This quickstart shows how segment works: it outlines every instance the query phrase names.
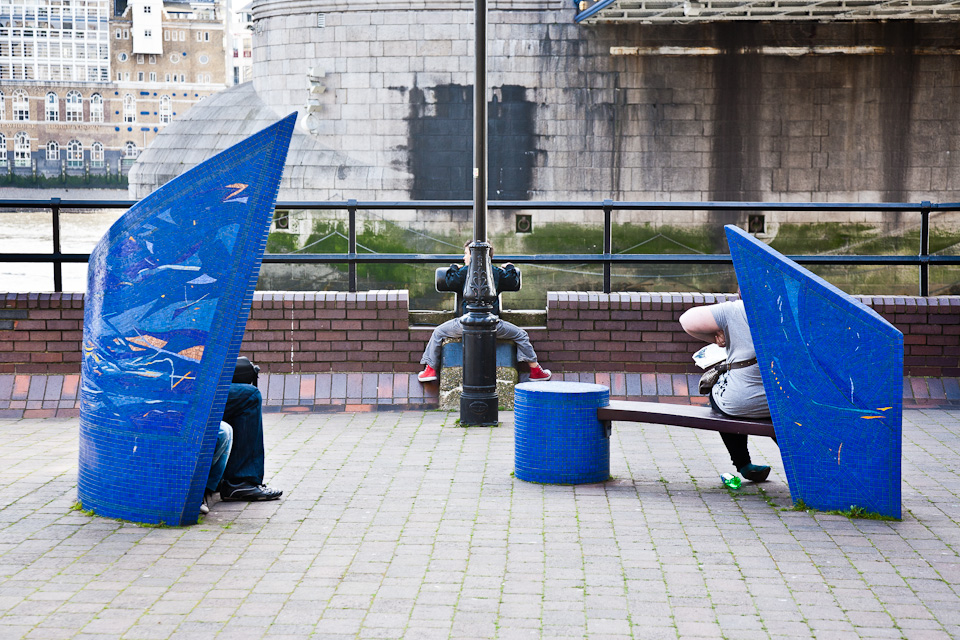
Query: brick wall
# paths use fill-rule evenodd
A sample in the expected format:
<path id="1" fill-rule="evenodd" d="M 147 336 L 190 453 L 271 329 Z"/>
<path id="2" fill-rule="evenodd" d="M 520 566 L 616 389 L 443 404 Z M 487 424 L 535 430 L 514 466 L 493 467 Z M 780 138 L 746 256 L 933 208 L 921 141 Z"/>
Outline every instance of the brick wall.
<path id="1" fill-rule="evenodd" d="M 378 291 L 353 294 L 339 292 L 255 294 L 242 350 L 268 373 L 361 372 L 412 372 L 419 369 L 419 360 L 430 329 L 409 327 L 409 302 L 406 291 Z M 676 319 L 691 306 L 727 300 L 724 294 L 691 294 L 554 292 L 548 295 L 546 327 L 529 330 L 540 360 L 556 372 L 643 372 L 674 373 L 695 372 L 690 356 L 701 344 L 682 332 Z M 83 307 L 83 294 L 32 294 L 7 294 L 0 309 L 0 374 L 68 374 L 80 371 Z M 941 297 L 860 297 L 905 334 L 905 376 L 960 377 L 960 296 Z"/>
<path id="2" fill-rule="evenodd" d="M 634 293 L 612 294 L 576 292 L 548 293 L 547 329 L 530 331 L 540 359 L 556 371 L 615 371 L 673 373 L 696 372 L 690 357 L 703 343 L 685 334 L 679 326 L 678 318 L 687 308 L 736 298 L 725 294 L 659 293 Z M 858 300 L 870 306 L 904 334 L 904 376 L 960 377 L 960 297 L 895 297 L 857 296 Z"/>

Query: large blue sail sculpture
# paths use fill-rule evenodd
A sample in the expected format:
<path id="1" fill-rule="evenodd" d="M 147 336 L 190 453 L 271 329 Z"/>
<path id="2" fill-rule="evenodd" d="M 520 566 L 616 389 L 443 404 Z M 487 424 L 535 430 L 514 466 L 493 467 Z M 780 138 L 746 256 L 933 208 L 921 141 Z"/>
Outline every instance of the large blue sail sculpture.
<path id="1" fill-rule="evenodd" d="M 743 298 L 792 498 L 820 510 L 846 510 L 854 507 L 896 518 L 901 516 L 901 463 L 903 334 L 870 308 L 733 226 L 726 226 L 726 233 Z"/>
<path id="2" fill-rule="evenodd" d="M 81 391 L 78 499 L 83 508 L 104 516 L 146 523 L 187 524 L 196 522 L 222 414 L 252 300 L 296 115 L 291 115 L 184 173 L 135 205 L 113 225 L 91 254 L 85 308 Z"/>

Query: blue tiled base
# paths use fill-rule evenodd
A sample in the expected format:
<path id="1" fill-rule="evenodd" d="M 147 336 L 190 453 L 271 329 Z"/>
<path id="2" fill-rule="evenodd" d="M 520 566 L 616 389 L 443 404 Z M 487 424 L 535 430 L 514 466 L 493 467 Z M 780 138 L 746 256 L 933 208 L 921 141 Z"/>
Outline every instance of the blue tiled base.
<path id="1" fill-rule="evenodd" d="M 242 342 L 296 115 L 295 113 L 187 171 L 140 201 L 113 224 L 91 253 L 84 312 L 77 498 L 83 508 L 99 515 L 144 523 L 191 524 L 197 521 L 237 355 Z"/>
<path id="2" fill-rule="evenodd" d="M 602 482 L 609 478 L 609 441 L 604 426 L 597 418 L 597 408 L 609 405 L 609 388 L 601 385 L 573 382 L 527 382 L 515 386 L 515 474 L 517 478 L 531 482 L 558 484 L 576 484 Z"/>
<path id="3" fill-rule="evenodd" d="M 901 518 L 901 466 L 903 371 L 903 334 L 876 312 L 734 226 L 726 226 L 727 237 L 742 294 L 789 485 L 793 499 L 820 510 L 847 509 L 854 506 L 896 518 Z"/>
<path id="4" fill-rule="evenodd" d="M 461 340 L 451 340 L 446 342 L 442 345 L 441 356 L 441 367 L 463 367 L 463 348 Z M 496 366 L 501 367 L 516 368 L 517 364 L 517 359 L 516 344 L 512 341 L 497 341 L 496 346 Z"/>

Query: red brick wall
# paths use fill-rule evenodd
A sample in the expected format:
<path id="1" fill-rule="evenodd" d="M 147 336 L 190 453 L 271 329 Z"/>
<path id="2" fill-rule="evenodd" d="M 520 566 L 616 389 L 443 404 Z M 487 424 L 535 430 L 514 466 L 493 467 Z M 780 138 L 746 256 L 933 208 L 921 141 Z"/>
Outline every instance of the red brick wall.
<path id="1" fill-rule="evenodd" d="M 430 330 L 409 328 L 409 302 L 405 291 L 382 291 L 352 294 L 332 292 L 306 293 L 257 293 L 254 298 L 242 350 L 268 373 L 356 372 L 411 372 L 419 369 L 419 360 Z M 645 372 L 674 373 L 695 372 L 690 356 L 701 344 L 682 333 L 676 318 L 689 307 L 728 299 L 723 294 L 616 294 L 556 292 L 548 295 L 546 328 L 529 330 L 540 360 L 554 371 Z M 0 309 L 0 373 L 66 374 L 79 372 L 82 334 L 83 298 L 81 294 L 33 294 L 7 294 Z M 905 334 L 905 376 L 960 377 L 960 297 L 860 297 Z"/>
<path id="2" fill-rule="evenodd" d="M 690 357 L 703 343 L 684 334 L 677 320 L 687 308 L 736 298 L 725 294 L 657 293 L 635 293 L 613 294 L 575 292 L 548 293 L 547 328 L 530 332 L 540 359 L 556 371 L 614 371 L 671 373 L 696 372 Z M 960 296 L 934 297 L 881 297 L 857 296 L 858 300 L 870 306 L 904 333 L 904 376 L 960 377 Z"/>
<path id="3" fill-rule="evenodd" d="M 80 369 L 83 314 L 83 294 L 30 294 L 6 294 L 0 313 L 0 373 L 38 374 L 61 374 L 78 373 Z"/>
<path id="4" fill-rule="evenodd" d="M 409 302 L 407 292 L 394 290 L 355 293 L 333 292 L 303 293 L 255 293 L 241 351 L 268 373 L 361 372 L 417 371 L 429 332 L 409 329 Z"/>

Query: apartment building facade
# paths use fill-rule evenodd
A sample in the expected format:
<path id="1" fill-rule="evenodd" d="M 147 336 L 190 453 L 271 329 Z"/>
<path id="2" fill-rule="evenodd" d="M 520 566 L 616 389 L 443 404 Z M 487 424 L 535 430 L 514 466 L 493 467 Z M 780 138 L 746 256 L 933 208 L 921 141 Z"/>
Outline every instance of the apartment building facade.
<path id="1" fill-rule="evenodd" d="M 226 18 L 223 0 L 1 0 L 0 5 L 0 175 L 45 176 L 104 174 L 125 174 L 140 153 L 166 125 L 201 100 L 231 83 L 227 73 Z"/>

